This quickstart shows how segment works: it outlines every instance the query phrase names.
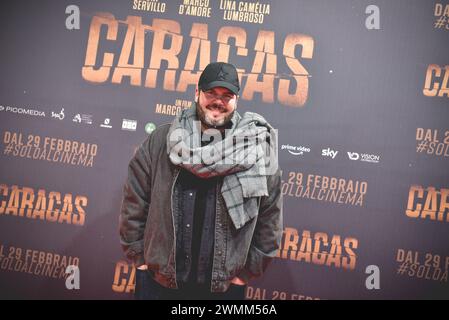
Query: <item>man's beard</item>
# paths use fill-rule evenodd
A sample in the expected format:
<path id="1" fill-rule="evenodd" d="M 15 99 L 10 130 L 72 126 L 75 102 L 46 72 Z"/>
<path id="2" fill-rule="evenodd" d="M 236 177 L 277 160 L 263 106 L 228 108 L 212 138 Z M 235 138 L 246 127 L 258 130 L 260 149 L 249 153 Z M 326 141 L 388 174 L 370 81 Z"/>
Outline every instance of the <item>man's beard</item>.
<path id="1" fill-rule="evenodd" d="M 236 109 L 235 109 L 229 114 L 223 118 L 218 120 L 212 118 L 207 115 L 201 107 L 200 108 L 199 102 L 195 102 L 197 114 L 201 122 L 206 126 L 210 128 L 214 128 L 218 129 L 222 128 L 227 127 L 230 121 L 233 116 Z M 215 105 L 211 104 L 212 108 Z"/>

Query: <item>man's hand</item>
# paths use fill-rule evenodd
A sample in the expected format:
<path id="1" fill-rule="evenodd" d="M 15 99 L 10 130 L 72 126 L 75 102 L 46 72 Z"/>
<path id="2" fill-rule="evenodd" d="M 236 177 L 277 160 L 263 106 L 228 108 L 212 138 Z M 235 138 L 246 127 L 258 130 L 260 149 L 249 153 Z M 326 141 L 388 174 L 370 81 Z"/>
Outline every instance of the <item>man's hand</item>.
<path id="1" fill-rule="evenodd" d="M 148 269 L 148 265 L 144 264 L 142 265 L 137 267 L 137 269 L 142 270 L 147 270 Z"/>
<path id="2" fill-rule="evenodd" d="M 241 279 L 237 277 L 234 277 L 232 281 L 231 282 L 231 283 L 236 285 L 240 285 L 242 286 L 247 284 Z"/>

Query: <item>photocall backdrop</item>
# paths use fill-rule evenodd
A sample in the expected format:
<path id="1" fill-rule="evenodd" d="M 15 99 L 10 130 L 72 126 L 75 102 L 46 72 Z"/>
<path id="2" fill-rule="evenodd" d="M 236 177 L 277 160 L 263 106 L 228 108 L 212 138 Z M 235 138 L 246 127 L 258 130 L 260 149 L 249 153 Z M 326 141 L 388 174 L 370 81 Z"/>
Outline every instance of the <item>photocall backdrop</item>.
<path id="1" fill-rule="evenodd" d="M 449 45 L 449 3 L 441 1 L 376 1 L 220 0 L 89 1 L 84 0 L 1 2 L 0 18 L 2 22 L 0 60 L 0 298 L 133 299 L 135 268 L 124 257 L 119 243 L 118 220 L 127 167 L 136 147 L 159 125 L 171 122 L 178 111 L 191 107 L 198 76 L 210 61 L 226 61 L 236 65 L 242 78 L 238 112 L 254 111 L 263 115 L 279 132 L 279 152 L 284 200 L 284 230 L 281 249 L 263 278 L 249 282 L 246 299 L 362 299 L 449 298 L 448 276 L 449 264 Z"/>

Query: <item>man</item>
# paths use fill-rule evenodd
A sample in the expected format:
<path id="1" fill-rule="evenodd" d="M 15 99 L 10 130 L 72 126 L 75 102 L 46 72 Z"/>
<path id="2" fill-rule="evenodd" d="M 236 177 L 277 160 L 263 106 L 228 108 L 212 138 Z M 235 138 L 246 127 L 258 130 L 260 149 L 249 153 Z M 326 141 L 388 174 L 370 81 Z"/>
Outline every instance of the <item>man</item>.
<path id="1" fill-rule="evenodd" d="M 121 243 L 128 258 L 132 260 L 137 268 L 135 293 L 137 299 L 244 299 L 246 286 L 249 279 L 262 275 L 279 248 L 283 230 L 282 219 L 281 173 L 277 161 L 277 132 L 262 116 L 248 111 L 242 117 L 236 110 L 240 86 L 237 71 L 232 64 L 219 62 L 209 64 L 201 74 L 195 93 L 195 105 L 179 113 L 171 124 L 162 125 L 152 132 L 136 151 L 129 164 L 120 217 L 120 229 Z"/>

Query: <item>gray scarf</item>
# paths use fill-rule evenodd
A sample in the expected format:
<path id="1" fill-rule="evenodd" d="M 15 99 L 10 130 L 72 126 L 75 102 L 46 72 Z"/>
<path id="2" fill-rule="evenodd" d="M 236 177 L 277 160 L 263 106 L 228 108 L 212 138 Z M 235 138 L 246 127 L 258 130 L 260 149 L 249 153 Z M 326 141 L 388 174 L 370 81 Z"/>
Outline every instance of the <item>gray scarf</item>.
<path id="1" fill-rule="evenodd" d="M 277 137 L 274 129 L 261 115 L 251 112 L 247 112 L 241 117 L 235 110 L 232 120 L 232 128 L 228 129 L 224 140 L 217 129 L 213 134 L 214 138 L 212 142 L 205 146 L 201 146 L 201 123 L 197 116 L 195 104 L 190 108 L 184 110 L 178 114 L 172 123 L 167 136 L 167 150 L 172 163 L 183 168 L 204 179 L 217 176 L 224 176 L 221 192 L 230 216 L 236 228 L 240 228 L 254 216 L 249 215 L 257 211 L 253 206 L 257 206 L 256 197 L 268 195 L 266 175 L 272 174 L 272 168 L 277 166 Z M 267 145 L 271 156 L 267 159 Z M 244 198 L 252 198 L 251 201 L 244 201 Z M 268 136 L 270 143 L 264 143 Z"/>

